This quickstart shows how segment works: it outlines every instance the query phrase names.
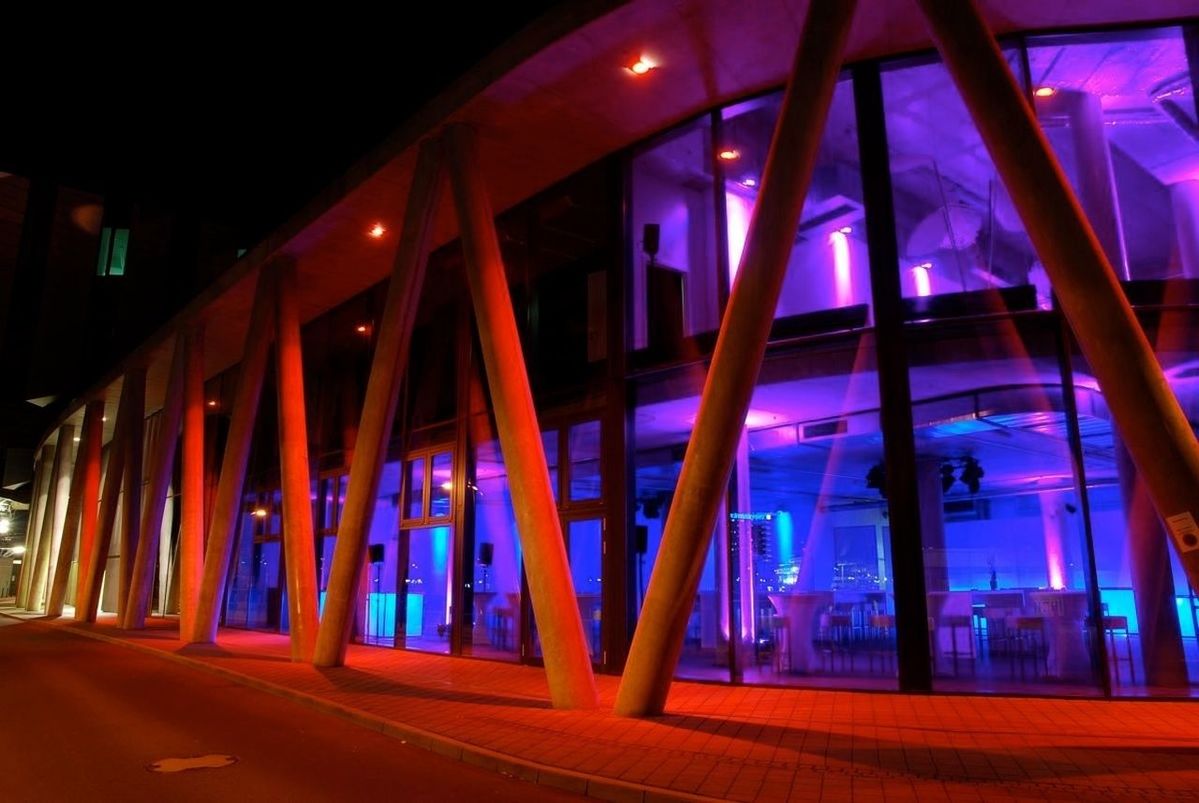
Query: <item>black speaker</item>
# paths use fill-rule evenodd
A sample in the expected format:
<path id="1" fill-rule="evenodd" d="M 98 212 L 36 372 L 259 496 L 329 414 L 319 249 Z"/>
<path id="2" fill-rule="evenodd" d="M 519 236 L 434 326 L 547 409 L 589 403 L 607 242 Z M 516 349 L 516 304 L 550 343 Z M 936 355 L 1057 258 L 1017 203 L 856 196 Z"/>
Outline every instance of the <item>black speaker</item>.
<path id="1" fill-rule="evenodd" d="M 369 560 L 370 564 L 379 564 L 384 562 L 385 558 L 385 546 L 382 544 L 370 544 L 368 548 Z"/>
<path id="2" fill-rule="evenodd" d="M 646 554 L 648 549 L 648 527 L 645 525 L 635 525 L 634 530 L 634 544 L 635 552 L 642 555 Z"/>
<path id="3" fill-rule="evenodd" d="M 492 566 L 494 555 L 494 544 L 490 542 L 484 542 L 479 544 L 479 563 L 484 566 Z"/>
<path id="4" fill-rule="evenodd" d="M 660 225 L 656 223 L 648 223 L 643 226 L 643 251 L 652 258 L 657 256 L 660 245 Z"/>

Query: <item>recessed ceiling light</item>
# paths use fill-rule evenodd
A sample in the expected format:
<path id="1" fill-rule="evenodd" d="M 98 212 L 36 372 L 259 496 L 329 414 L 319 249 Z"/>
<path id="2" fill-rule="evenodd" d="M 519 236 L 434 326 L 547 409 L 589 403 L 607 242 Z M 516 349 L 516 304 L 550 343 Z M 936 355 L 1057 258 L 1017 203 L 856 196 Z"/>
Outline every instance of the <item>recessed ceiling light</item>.
<path id="1" fill-rule="evenodd" d="M 735 161 L 739 159 L 741 154 L 736 148 L 724 148 L 718 152 L 718 158 L 724 161 Z"/>
<path id="2" fill-rule="evenodd" d="M 367 333 L 369 331 L 369 327 L 365 324 L 360 324 L 355 327 L 355 331 L 358 333 L 363 334 Z"/>
<path id="3" fill-rule="evenodd" d="M 377 222 L 369 229 L 368 234 L 373 238 L 382 238 L 386 232 L 386 228 L 381 222 Z"/>
<path id="4" fill-rule="evenodd" d="M 657 64 L 646 56 L 642 55 L 638 59 L 627 66 L 627 69 L 635 75 L 645 75 L 657 67 Z"/>
<path id="5" fill-rule="evenodd" d="M 260 518 L 264 518 L 268 516 L 268 512 L 265 508 L 259 507 L 254 510 L 253 513 L 254 516 Z"/>
<path id="6" fill-rule="evenodd" d="M 207 406 L 210 407 L 217 407 L 219 403 L 215 400 L 208 400 L 207 402 Z"/>
<path id="7" fill-rule="evenodd" d="M 1057 90 L 1056 88 L 1048 86 L 1042 86 L 1035 89 L 1034 94 L 1036 97 L 1045 98 L 1051 97 L 1056 94 Z"/>
<path id="8" fill-rule="evenodd" d="M 757 186 L 757 180 L 752 177 L 747 177 L 742 180 L 741 183 L 744 187 L 753 188 Z"/>

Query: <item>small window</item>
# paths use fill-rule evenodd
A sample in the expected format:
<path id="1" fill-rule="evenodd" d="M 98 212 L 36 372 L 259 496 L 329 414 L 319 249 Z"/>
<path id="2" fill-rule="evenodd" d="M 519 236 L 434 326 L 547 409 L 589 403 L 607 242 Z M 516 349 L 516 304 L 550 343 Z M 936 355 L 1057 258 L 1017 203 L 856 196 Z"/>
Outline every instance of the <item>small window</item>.
<path id="1" fill-rule="evenodd" d="M 97 276 L 123 276 L 125 271 L 129 236 L 129 229 L 104 227 L 101 232 L 100 245 L 97 266 Z"/>

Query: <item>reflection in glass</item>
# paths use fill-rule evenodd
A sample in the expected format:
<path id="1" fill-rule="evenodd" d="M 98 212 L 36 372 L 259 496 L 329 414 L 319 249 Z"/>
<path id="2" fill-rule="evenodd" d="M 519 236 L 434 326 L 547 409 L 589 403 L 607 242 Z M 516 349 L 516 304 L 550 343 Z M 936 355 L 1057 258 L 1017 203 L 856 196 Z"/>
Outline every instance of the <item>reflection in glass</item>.
<path id="1" fill-rule="evenodd" d="M 663 356 L 678 355 L 683 339 L 718 328 L 719 322 L 719 289 L 716 266 L 713 160 L 710 123 L 707 118 L 664 135 L 656 144 L 632 159 L 632 237 L 635 243 L 630 292 L 633 298 L 632 349 L 650 349 Z"/>
<path id="2" fill-rule="evenodd" d="M 396 588 L 398 549 L 398 529 L 399 511 L 397 506 L 399 491 L 401 462 L 397 461 L 384 463 L 368 539 L 366 589 L 362 595 L 363 605 L 360 611 L 359 627 L 363 643 L 391 646 L 396 642 Z"/>
<path id="3" fill-rule="evenodd" d="M 404 517 L 412 519 L 422 518 L 424 510 L 424 491 L 426 466 L 424 456 L 406 461 L 404 488 Z"/>
<path id="4" fill-rule="evenodd" d="M 518 661 L 520 654 L 521 568 L 522 564 L 521 551 L 504 464 L 498 441 L 493 438 L 478 441 L 475 449 L 474 530 L 475 552 L 473 556 L 473 629 L 466 649 L 471 655 Z M 486 415 L 475 415 L 476 424 L 485 425 Z"/>
<path id="5" fill-rule="evenodd" d="M 953 315 L 1036 307 L 1042 273 L 1022 225 L 952 80 L 941 63 L 899 65 L 882 73 L 884 101 L 899 250 L 902 290 L 911 314 L 938 311 Z M 965 294 L 988 290 L 997 291 L 978 298 Z M 938 296 L 949 296 L 942 304 L 927 299 Z M 1017 55 L 1009 54 L 1009 64 L 1018 65 Z"/>
<path id="6" fill-rule="evenodd" d="M 1199 147 L 1193 91 L 1185 44 L 1179 28 L 1107 34 L 1039 37 L 1031 39 L 1028 55 L 1037 115 L 1107 256 L 1121 279 L 1199 278 Z"/>
<path id="7" fill-rule="evenodd" d="M 453 551 L 453 531 L 448 525 L 415 529 L 405 529 L 400 532 L 398 540 L 399 587 L 404 589 L 396 614 L 403 646 L 409 649 L 449 654 L 450 648 L 450 630 L 452 619 L 452 579 L 451 562 Z"/>
<path id="8" fill-rule="evenodd" d="M 569 427 L 568 446 L 570 461 L 570 500 L 574 502 L 587 500 L 600 499 L 601 493 L 600 440 L 601 425 L 599 421 L 590 421 Z"/>
<path id="9" fill-rule="evenodd" d="M 844 307 L 841 327 L 860 326 L 867 321 L 870 290 L 858 148 L 852 86 L 847 79 L 836 87 L 784 285 L 774 315 L 778 318 Z M 774 93 L 725 108 L 718 152 L 724 180 L 730 279 L 736 275 L 781 101 L 781 93 Z"/>
<path id="10" fill-rule="evenodd" d="M 432 455 L 432 472 L 430 510 L 428 516 L 432 518 L 450 517 L 451 511 L 453 461 L 452 452 L 440 452 Z"/>

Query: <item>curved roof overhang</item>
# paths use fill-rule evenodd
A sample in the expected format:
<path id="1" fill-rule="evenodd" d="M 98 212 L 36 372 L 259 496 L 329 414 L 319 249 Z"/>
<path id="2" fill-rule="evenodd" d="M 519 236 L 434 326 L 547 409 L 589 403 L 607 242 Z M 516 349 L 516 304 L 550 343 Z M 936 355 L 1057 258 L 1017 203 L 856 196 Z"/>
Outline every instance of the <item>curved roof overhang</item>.
<path id="1" fill-rule="evenodd" d="M 448 122 L 467 122 L 479 131 L 480 162 L 497 213 L 599 159 L 721 103 L 781 85 L 785 81 L 808 3 L 803 0 L 639 0 L 567 3 L 525 29 L 424 108 L 266 240 L 244 256 L 127 358 L 148 360 L 147 411 L 161 406 L 174 334 L 196 319 L 208 321 L 205 349 L 206 375 L 210 376 L 240 361 L 258 268 L 281 255 L 296 260 L 302 321 L 310 320 L 388 276 L 418 143 Z M 996 34 L 1179 20 L 1194 14 L 1193 0 L 977 0 Z M 914 0 L 860 0 L 845 60 L 851 63 L 932 47 Z M 123 364 L 84 397 L 105 396 L 113 422 Z M 455 238 L 456 225 L 444 192 L 434 232 L 435 245 Z M 625 67 L 644 52 L 660 66 L 649 75 L 638 79 Z M 365 233 L 376 220 L 387 224 L 392 235 L 376 240 Z M 58 422 L 81 418 L 82 398 Z"/>

